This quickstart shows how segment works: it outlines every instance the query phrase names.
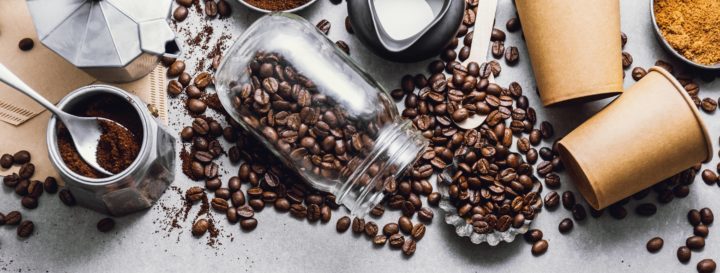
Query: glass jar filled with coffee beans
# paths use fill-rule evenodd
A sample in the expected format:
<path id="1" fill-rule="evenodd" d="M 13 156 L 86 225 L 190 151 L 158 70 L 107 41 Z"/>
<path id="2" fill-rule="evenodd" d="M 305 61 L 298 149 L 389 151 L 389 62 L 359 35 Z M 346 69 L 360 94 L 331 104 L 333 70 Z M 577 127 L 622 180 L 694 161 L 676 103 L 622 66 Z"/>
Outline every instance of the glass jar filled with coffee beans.
<path id="1" fill-rule="evenodd" d="M 216 86 L 221 102 L 230 115 L 274 153 L 280 161 L 294 170 L 315 188 L 335 194 L 338 202 L 350 209 L 355 216 L 362 217 L 384 198 L 386 193 L 395 191 L 395 179 L 419 157 L 429 143 L 408 121 L 401 121 L 396 107 L 387 92 L 358 67 L 341 51 L 312 25 L 300 17 L 289 14 L 272 14 L 258 20 L 239 38 L 228 52 L 216 75 Z"/>

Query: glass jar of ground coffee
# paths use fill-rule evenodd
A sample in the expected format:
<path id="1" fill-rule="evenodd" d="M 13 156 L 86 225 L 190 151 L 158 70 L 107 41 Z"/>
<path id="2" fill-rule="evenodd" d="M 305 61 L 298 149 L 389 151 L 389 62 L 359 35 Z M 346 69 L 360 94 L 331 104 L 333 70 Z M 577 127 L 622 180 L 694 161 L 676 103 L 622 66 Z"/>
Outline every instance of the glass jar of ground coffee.
<path id="1" fill-rule="evenodd" d="M 150 207 L 161 195 L 174 179 L 175 167 L 175 139 L 172 133 L 151 115 L 147 107 L 139 98 L 118 88 L 105 85 L 91 85 L 71 92 L 59 103 L 59 107 L 69 113 L 79 116 L 102 117 L 116 122 L 122 126 L 100 121 L 99 125 L 103 133 L 98 143 L 97 163 L 114 175 L 108 176 L 96 171 L 83 160 L 76 150 L 71 137 L 62 123 L 54 117 L 49 120 L 47 139 L 50 158 L 65 183 L 66 188 L 72 193 L 78 204 L 102 212 L 117 216 L 134 212 Z"/>
<path id="2" fill-rule="evenodd" d="M 362 217 L 390 192 L 395 191 L 395 178 L 414 162 L 427 145 L 425 138 L 407 121 L 401 121 L 397 110 L 388 93 L 311 24 L 296 15 L 277 13 L 260 18 L 239 38 L 228 52 L 216 75 L 216 86 L 221 102 L 230 115 L 250 133 L 258 138 L 282 162 L 294 170 L 310 184 L 317 189 L 335 194 L 337 202 L 347 207 L 355 216 Z"/>

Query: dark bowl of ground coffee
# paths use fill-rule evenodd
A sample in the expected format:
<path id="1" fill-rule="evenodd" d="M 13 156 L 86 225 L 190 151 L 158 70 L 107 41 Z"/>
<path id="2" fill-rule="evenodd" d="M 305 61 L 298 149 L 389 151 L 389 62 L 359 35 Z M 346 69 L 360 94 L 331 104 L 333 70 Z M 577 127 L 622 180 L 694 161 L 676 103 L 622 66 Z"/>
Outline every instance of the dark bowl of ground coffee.
<path id="1" fill-rule="evenodd" d="M 97 161 L 103 168 L 112 172 L 112 176 L 103 175 L 92 168 L 79 156 L 64 125 L 54 117 L 50 119 L 47 132 L 47 141 L 50 159 L 68 188 L 73 194 L 79 204 L 95 210 L 113 215 L 123 215 L 149 207 L 157 200 L 174 178 L 175 166 L 175 138 L 171 132 L 152 116 L 145 103 L 135 96 L 115 87 L 104 85 L 94 85 L 81 88 L 70 93 L 57 105 L 65 111 L 80 116 L 102 117 L 118 122 L 121 126 L 99 123 L 100 128 L 103 132 L 98 144 Z"/>

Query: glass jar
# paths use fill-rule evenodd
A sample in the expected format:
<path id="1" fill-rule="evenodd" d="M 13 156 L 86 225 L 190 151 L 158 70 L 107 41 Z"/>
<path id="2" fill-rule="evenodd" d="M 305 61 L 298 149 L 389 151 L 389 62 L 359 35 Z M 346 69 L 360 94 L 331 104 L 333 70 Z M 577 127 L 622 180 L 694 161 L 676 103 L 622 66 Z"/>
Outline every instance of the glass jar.
<path id="1" fill-rule="evenodd" d="M 282 13 L 274 13 L 257 20 L 230 48 L 216 74 L 215 85 L 223 106 L 242 127 L 261 141 L 281 162 L 295 171 L 314 188 L 335 194 L 336 201 L 350 209 L 353 215 L 362 217 L 383 199 L 386 193 L 397 190 L 395 178 L 401 175 L 407 167 L 412 165 L 428 145 L 427 140 L 413 127 L 411 121 L 401 121 L 396 107 L 387 92 L 311 24 L 299 16 Z"/>

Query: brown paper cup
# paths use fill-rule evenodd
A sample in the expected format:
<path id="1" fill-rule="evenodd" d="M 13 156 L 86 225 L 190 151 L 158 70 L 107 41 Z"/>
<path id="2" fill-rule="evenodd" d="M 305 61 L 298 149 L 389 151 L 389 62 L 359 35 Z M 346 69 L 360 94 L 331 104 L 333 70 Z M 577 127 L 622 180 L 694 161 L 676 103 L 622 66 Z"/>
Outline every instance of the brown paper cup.
<path id="1" fill-rule="evenodd" d="M 605 98 L 621 93 L 623 88 L 623 79 L 619 0 L 542 0 L 515 0 L 541 99 L 545 106 L 574 101 L 589 101 Z"/>
<path id="2" fill-rule="evenodd" d="M 592 207 L 601 209 L 655 184 L 700 162 L 708 162 L 712 157 L 712 143 L 698 110 L 692 100 L 677 80 L 662 68 L 653 67 L 645 77 L 627 90 L 616 100 L 570 133 L 559 142 L 559 152 L 563 163 L 568 169 L 578 189 Z"/>

